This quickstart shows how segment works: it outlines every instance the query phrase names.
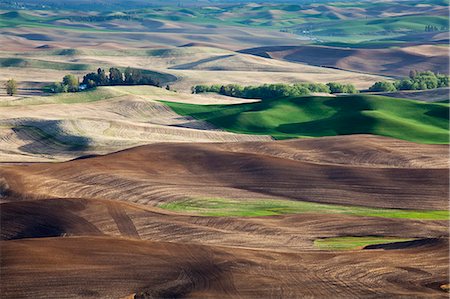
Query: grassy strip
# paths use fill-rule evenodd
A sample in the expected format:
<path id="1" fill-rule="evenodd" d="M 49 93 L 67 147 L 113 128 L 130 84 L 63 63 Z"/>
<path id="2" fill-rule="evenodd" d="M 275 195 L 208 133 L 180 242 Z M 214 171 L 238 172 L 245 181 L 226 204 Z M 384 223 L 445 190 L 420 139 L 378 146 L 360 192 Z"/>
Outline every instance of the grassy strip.
<path id="1" fill-rule="evenodd" d="M 244 217 L 269 216 L 287 214 L 315 213 L 328 214 L 340 214 L 358 216 L 410 219 L 423 220 L 450 220 L 450 212 L 447 210 L 413 210 L 391 209 L 383 209 L 355 206 L 351 206 L 324 204 L 309 202 L 282 200 L 240 200 L 220 198 L 199 198 L 165 203 L 160 205 L 161 208 L 179 212 L 187 212 L 203 216 Z"/>
<path id="2" fill-rule="evenodd" d="M 170 107 L 178 114 L 191 116 L 195 118 L 209 122 L 227 131 L 244 134 L 253 134 L 270 135 L 277 139 L 330 136 L 356 134 L 371 134 L 391 137 L 420 143 L 439 144 L 449 144 L 449 105 L 442 103 L 427 103 L 411 100 L 362 94 L 357 95 L 334 97 L 316 97 L 312 96 L 293 98 L 283 98 L 253 103 L 233 105 L 199 105 L 165 102 Z"/>
<path id="3" fill-rule="evenodd" d="M 413 238 L 379 237 L 373 237 L 369 236 L 367 237 L 336 237 L 332 238 L 318 239 L 314 241 L 314 246 L 320 249 L 329 250 L 349 250 L 358 249 L 370 245 L 381 244 L 385 244 L 397 242 L 402 242 L 415 240 Z"/>

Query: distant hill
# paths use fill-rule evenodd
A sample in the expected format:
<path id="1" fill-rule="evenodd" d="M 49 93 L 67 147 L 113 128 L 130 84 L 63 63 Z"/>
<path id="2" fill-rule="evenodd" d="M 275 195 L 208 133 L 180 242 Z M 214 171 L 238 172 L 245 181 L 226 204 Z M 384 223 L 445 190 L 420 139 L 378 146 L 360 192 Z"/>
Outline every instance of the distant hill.
<path id="1" fill-rule="evenodd" d="M 446 48 L 437 46 L 427 45 L 399 48 L 377 49 L 353 49 L 349 48 L 306 45 L 304 46 L 290 46 L 264 47 L 242 50 L 241 53 L 251 54 L 263 57 L 302 63 L 313 65 L 335 68 L 388 76 L 398 77 L 407 76 L 412 68 L 423 71 L 431 70 L 435 72 L 448 73 L 449 61 Z"/>
<path id="2" fill-rule="evenodd" d="M 246 3 L 266 3 L 269 1 L 235 0 L 228 0 L 224 1 L 218 0 L 129 0 L 125 1 L 119 0 L 79 0 L 75 1 L 71 0 L 28 0 L 24 1 L 0 1 L 0 8 L 23 8 L 30 9 L 34 8 L 69 9 L 92 10 L 90 9 L 103 10 L 119 9 L 123 10 L 154 6 L 168 6 L 189 7 L 196 6 L 219 5 Z M 298 4 L 307 3 L 324 3 L 331 2 L 331 0 L 273 0 L 269 3 L 294 3 Z M 343 0 L 342 2 L 351 2 L 349 1 Z"/>

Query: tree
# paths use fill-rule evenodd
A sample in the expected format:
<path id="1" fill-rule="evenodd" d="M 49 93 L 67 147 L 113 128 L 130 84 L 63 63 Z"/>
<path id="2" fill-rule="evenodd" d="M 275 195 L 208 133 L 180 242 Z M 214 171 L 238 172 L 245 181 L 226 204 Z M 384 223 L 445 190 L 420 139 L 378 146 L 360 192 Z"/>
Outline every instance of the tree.
<path id="1" fill-rule="evenodd" d="M 60 93 L 67 92 L 68 90 L 68 86 L 63 84 L 59 82 L 55 82 L 49 86 L 50 92 L 55 93 Z"/>
<path id="2" fill-rule="evenodd" d="M 94 72 L 90 73 L 89 73 L 84 76 L 83 79 L 82 83 L 87 85 L 89 89 L 90 88 L 95 87 L 95 86 L 100 85 L 99 79 L 99 75 L 96 73 L 92 73 Z"/>
<path id="3" fill-rule="evenodd" d="M 413 79 L 416 77 L 418 73 L 417 70 L 410 70 L 409 75 L 410 78 Z"/>
<path id="4" fill-rule="evenodd" d="M 134 84 L 133 70 L 129 67 L 127 67 L 124 72 L 124 83 L 127 84 L 131 85 Z"/>
<path id="5" fill-rule="evenodd" d="M 100 68 L 98 68 L 97 71 L 98 78 L 96 83 L 97 83 L 98 86 L 107 85 L 108 85 L 109 81 L 104 70 Z"/>
<path id="6" fill-rule="evenodd" d="M 354 85 L 350 84 L 344 84 L 344 86 L 343 93 L 352 94 L 358 93 L 358 91 L 355 87 Z"/>
<path id="7" fill-rule="evenodd" d="M 112 85 L 119 85 L 124 83 L 122 72 L 119 69 L 115 68 L 110 68 L 109 71 L 109 83 Z"/>
<path id="8" fill-rule="evenodd" d="M 62 84 L 66 86 L 67 86 L 67 90 L 70 92 L 77 92 L 79 89 L 79 83 L 78 78 L 73 75 L 69 74 L 65 76 L 64 75 Z"/>
<path id="9" fill-rule="evenodd" d="M 132 83 L 130 84 L 145 84 L 144 81 L 144 77 L 141 70 L 136 69 L 132 69 L 131 71 L 132 75 Z"/>
<path id="10" fill-rule="evenodd" d="M 356 88 L 351 84 L 345 84 L 333 82 L 331 82 L 326 84 L 330 90 L 331 93 L 356 93 L 358 92 Z"/>
<path id="11" fill-rule="evenodd" d="M 11 79 L 7 81 L 5 85 L 6 91 L 8 95 L 12 96 L 17 93 L 17 82 L 13 79 Z"/>
<path id="12" fill-rule="evenodd" d="M 438 87 L 449 87 L 449 76 L 440 74 L 437 74 L 436 76 L 438 80 Z"/>
<path id="13" fill-rule="evenodd" d="M 413 79 L 410 79 L 406 78 L 408 79 L 403 79 L 395 82 L 394 84 L 398 91 L 399 90 L 411 90 L 413 89 L 413 85 L 414 83 Z"/>
<path id="14" fill-rule="evenodd" d="M 170 91 L 171 90 L 170 85 L 166 85 L 166 90 Z"/>
<path id="15" fill-rule="evenodd" d="M 379 81 L 381 82 L 377 82 L 370 87 L 369 90 L 369 91 L 376 92 L 392 92 L 397 90 L 397 89 L 393 83 L 385 81 Z"/>

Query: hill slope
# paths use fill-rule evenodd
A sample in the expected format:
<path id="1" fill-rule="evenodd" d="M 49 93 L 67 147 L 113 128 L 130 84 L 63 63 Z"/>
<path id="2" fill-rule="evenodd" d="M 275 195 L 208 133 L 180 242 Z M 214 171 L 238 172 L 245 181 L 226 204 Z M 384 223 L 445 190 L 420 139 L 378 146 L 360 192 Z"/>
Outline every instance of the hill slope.
<path id="1" fill-rule="evenodd" d="M 43 163 L 21 166 L 5 166 L 0 169 L 0 177 L 5 178 L 7 188 L 1 192 L 12 198 L 53 198 L 57 197 L 112 199 L 148 205 L 153 205 L 191 198 L 282 199 L 330 204 L 353 205 L 382 208 L 429 209 L 441 209 L 446 205 L 448 192 L 447 147 L 442 145 L 423 145 L 380 137 L 353 135 L 302 140 L 292 140 L 273 142 L 217 143 L 165 143 L 149 145 L 89 159 L 82 159 L 61 163 Z"/>
<path id="2" fill-rule="evenodd" d="M 165 141 L 188 142 L 192 141 L 209 142 L 255 140 L 271 140 L 269 136 L 254 136 L 233 134 L 217 130 L 209 124 L 186 117 L 181 117 L 166 106 L 155 101 L 162 98 L 190 102 L 201 101 L 213 103 L 223 103 L 234 99 L 207 97 L 198 97 L 188 94 L 177 93 L 150 86 L 118 86 L 114 87 L 103 87 L 87 92 L 60 94 L 48 97 L 32 97 L 15 100 L 0 101 L 0 161 L 33 161 L 66 160 L 85 155 L 108 153 L 139 145 Z"/>
<path id="3" fill-rule="evenodd" d="M 6 298 L 124 298 L 259 298 L 301 297 L 316 298 L 360 298 L 382 296 L 431 297 L 446 298 L 442 286 L 448 283 L 448 211 L 440 211 L 443 217 L 421 217 L 431 213 L 425 209 L 443 209 L 448 200 L 448 148 L 443 145 L 423 145 L 383 137 L 353 135 L 345 136 L 263 142 L 191 144 L 171 143 L 147 145 L 107 155 L 61 163 L 37 163 L 21 165 L 0 165 L 1 279 L 0 296 Z M 234 215 L 233 209 L 255 204 L 272 210 L 289 204 L 300 208 L 296 210 L 289 209 L 280 215 Z M 202 203 L 201 209 L 212 209 L 235 217 L 196 216 L 189 203 Z M 167 204 L 189 205 L 183 210 L 169 211 L 153 206 L 168 208 Z M 347 246 L 350 251 L 320 246 L 334 242 Z M 375 236 L 377 240 L 365 247 L 357 243 Z M 395 217 L 400 212 L 409 217 Z M 413 241 L 393 241 L 406 238 Z"/>
<path id="4" fill-rule="evenodd" d="M 345 136 L 263 142 L 192 144 L 169 143 L 148 145 L 112 154 L 62 163 L 37 163 L 25 165 L 0 165 L 1 227 L 0 296 L 7 298 L 108 298 L 171 298 L 175 297 L 206 298 L 270 298 L 289 297 L 328 298 L 333 297 L 352 298 L 405 296 L 446 298 L 442 286 L 448 283 L 448 210 L 440 218 L 416 217 L 430 213 L 425 209 L 442 209 L 448 202 L 448 151 L 445 145 L 423 145 L 383 137 L 353 135 Z M 239 217 L 214 217 L 193 215 L 192 210 L 166 211 L 154 205 L 187 203 L 186 197 L 201 203 L 204 198 L 226 196 L 222 201 L 240 207 L 263 203 L 299 205 L 308 200 L 303 209 L 265 217 Z M 329 242 L 349 246 L 349 251 L 316 245 Z M 374 237 L 378 240 L 366 247 L 354 244 Z M 371 215 L 350 213 L 362 208 Z M 211 202 L 203 208 L 224 208 Z M 393 217 L 400 212 L 410 215 L 404 218 Z M 307 205 L 319 205 L 323 208 L 310 210 Z M 393 241 L 406 238 L 415 240 L 403 242 Z"/>
<path id="5" fill-rule="evenodd" d="M 422 143 L 436 143 L 441 144 L 449 142 L 448 129 L 449 117 L 448 104 L 438 103 L 426 103 L 408 100 L 368 95 L 353 95 L 333 98 L 325 97 L 309 97 L 289 98 L 237 105 L 194 105 L 166 102 L 177 114 L 188 115 L 200 120 L 203 120 L 229 131 L 250 134 L 259 134 L 270 135 L 279 139 L 302 137 L 312 137 L 357 134 L 372 134 L 392 137 Z"/>
<path id="6" fill-rule="evenodd" d="M 332 47 L 322 46 L 307 45 L 303 46 L 291 46 L 263 47 L 243 50 L 239 52 L 294 62 L 298 62 L 360 72 L 391 76 L 408 76 L 410 69 L 415 69 L 424 71 L 429 70 L 442 73 L 448 73 L 449 62 L 447 49 L 443 47 L 428 45 L 398 48 L 380 49 L 353 49 L 341 47 Z"/>

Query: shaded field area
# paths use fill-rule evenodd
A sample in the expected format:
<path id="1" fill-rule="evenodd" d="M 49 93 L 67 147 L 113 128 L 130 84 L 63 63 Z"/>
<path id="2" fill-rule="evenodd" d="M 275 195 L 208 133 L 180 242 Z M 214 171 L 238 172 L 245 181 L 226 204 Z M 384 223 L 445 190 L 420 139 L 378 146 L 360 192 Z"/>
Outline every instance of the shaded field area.
<path id="1" fill-rule="evenodd" d="M 382 137 L 354 135 L 289 141 L 206 144 L 153 144 L 106 155 L 75 160 L 63 163 L 5 164 L 0 168 L 2 277 L 1 297 L 29 298 L 62 297 L 174 297 L 269 298 L 299 296 L 353 298 L 376 296 L 409 296 L 446 298 L 445 287 L 448 282 L 448 212 L 445 208 L 448 195 L 448 146 L 419 144 Z"/>
<path id="2" fill-rule="evenodd" d="M 328 97 L 304 97 L 267 100 L 257 103 L 234 105 L 190 105 L 178 103 L 164 102 L 179 114 L 193 117 L 197 119 L 206 121 L 216 126 L 232 132 L 241 133 L 270 135 L 278 139 L 301 137 L 313 137 L 355 134 L 373 134 L 392 137 L 422 143 L 448 143 L 449 105 L 444 103 L 426 103 L 402 99 L 369 95 L 352 95 L 332 98 Z"/>

